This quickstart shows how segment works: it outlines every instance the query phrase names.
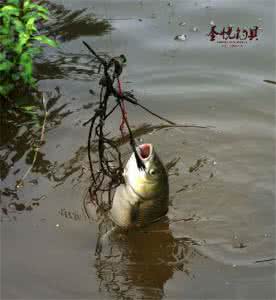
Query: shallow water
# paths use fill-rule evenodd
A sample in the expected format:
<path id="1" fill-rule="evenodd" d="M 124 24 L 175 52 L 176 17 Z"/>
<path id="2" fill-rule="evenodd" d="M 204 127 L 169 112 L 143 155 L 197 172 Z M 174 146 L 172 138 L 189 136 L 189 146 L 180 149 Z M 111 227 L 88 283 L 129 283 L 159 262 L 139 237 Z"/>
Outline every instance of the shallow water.
<path id="1" fill-rule="evenodd" d="M 40 150 L 38 161 L 22 188 L 15 190 L 16 181 L 24 175 L 32 160 L 31 146 L 34 135 L 30 125 L 16 127 L 16 121 L 1 126 L 1 205 L 2 209 L 1 238 L 2 299 L 195 299 L 275 299 L 275 261 L 255 262 L 275 257 L 275 86 L 262 80 L 275 80 L 275 40 L 274 1 L 190 1 L 69 1 L 51 1 L 59 6 L 52 7 L 56 13 L 48 28 L 61 39 L 60 50 L 46 49 L 43 57 L 37 61 L 37 70 L 40 78 L 39 89 L 48 93 L 50 113 L 47 124 L 46 141 Z M 128 107 L 129 117 L 133 126 L 142 127 L 140 139 L 154 144 L 164 162 L 178 161 L 170 170 L 170 207 L 168 219 L 137 232 L 115 233 L 105 240 L 99 252 L 98 236 L 105 224 L 96 213 L 92 220 L 86 220 L 82 211 L 82 200 L 89 184 L 87 170 L 86 144 L 88 129 L 81 124 L 90 118 L 99 95 L 97 67 L 81 41 L 86 40 L 97 51 L 111 55 L 125 54 L 129 62 L 123 76 L 123 89 L 132 89 L 146 106 L 175 122 L 211 126 L 207 129 L 191 128 L 155 128 L 161 122 L 135 107 Z M 224 48 L 207 37 L 212 19 L 220 28 L 229 24 L 244 26 L 260 25 L 263 29 L 257 41 L 252 41 L 242 48 Z M 116 114 L 108 126 L 117 136 L 120 119 Z M 188 34 L 185 41 L 173 40 L 178 34 Z M 198 33 L 191 30 L 195 26 L 199 28 Z M 13 203 L 25 205 L 15 207 Z M 89 93 L 91 88 L 95 95 Z"/>

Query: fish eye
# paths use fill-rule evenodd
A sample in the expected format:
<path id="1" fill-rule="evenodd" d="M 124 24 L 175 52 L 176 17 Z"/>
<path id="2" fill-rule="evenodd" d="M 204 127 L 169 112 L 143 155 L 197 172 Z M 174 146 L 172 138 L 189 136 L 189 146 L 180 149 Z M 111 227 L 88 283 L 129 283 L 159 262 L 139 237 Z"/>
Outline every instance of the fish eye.
<path id="1" fill-rule="evenodd" d="M 150 169 L 149 172 L 150 175 L 155 175 L 157 173 L 155 169 Z"/>

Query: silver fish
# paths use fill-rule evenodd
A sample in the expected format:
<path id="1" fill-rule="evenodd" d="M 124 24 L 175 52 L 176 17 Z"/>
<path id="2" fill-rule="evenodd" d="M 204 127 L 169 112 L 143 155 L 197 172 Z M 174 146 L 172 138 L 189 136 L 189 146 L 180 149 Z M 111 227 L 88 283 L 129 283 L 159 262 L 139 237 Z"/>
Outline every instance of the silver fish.
<path id="1" fill-rule="evenodd" d="M 168 210 L 169 189 L 168 178 L 166 170 L 151 144 L 143 144 L 136 148 L 138 153 L 145 166 L 145 170 L 138 169 L 136 161 L 135 154 L 133 153 L 127 163 L 124 172 L 125 183 L 121 185 L 117 188 L 113 199 L 113 203 L 110 212 L 110 217 L 115 223 L 121 227 L 143 226 L 157 220 L 166 214 Z"/>

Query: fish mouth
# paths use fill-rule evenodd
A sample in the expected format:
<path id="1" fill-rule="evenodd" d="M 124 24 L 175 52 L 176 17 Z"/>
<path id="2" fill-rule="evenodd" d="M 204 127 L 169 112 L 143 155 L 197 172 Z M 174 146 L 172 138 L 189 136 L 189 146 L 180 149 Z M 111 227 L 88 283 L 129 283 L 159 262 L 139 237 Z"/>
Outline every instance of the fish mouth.
<path id="1" fill-rule="evenodd" d="M 139 148 L 139 154 L 142 160 L 146 160 L 150 158 L 151 157 L 153 148 L 151 144 L 141 144 L 143 145 L 139 145 L 138 150 Z"/>

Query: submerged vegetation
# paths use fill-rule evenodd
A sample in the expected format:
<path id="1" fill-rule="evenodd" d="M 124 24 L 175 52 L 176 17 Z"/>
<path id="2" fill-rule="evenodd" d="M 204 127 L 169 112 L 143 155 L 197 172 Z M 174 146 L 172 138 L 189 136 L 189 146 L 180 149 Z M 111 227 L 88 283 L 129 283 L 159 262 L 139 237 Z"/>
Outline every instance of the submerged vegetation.
<path id="1" fill-rule="evenodd" d="M 39 32 L 39 27 L 42 27 L 44 22 L 48 20 L 49 11 L 45 7 L 30 0 L 6 0 L 4 4 L 0 4 L 0 79 L 0 94 L 1 100 L 11 100 L 11 95 L 16 91 L 26 91 L 35 87 L 36 81 L 33 75 L 33 60 L 42 50 L 41 45 L 57 46 L 56 41 Z M 13 104 L 17 104 L 15 100 Z"/>

